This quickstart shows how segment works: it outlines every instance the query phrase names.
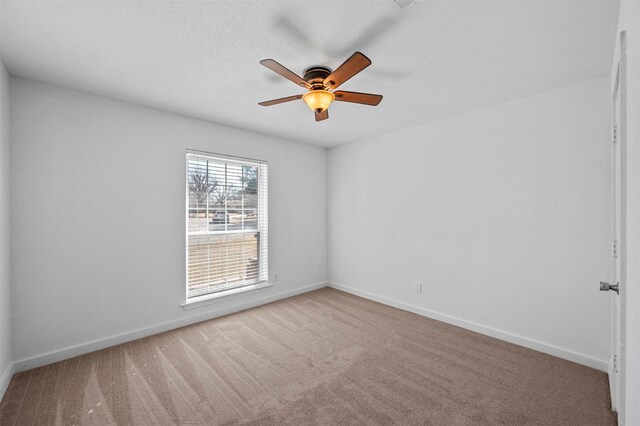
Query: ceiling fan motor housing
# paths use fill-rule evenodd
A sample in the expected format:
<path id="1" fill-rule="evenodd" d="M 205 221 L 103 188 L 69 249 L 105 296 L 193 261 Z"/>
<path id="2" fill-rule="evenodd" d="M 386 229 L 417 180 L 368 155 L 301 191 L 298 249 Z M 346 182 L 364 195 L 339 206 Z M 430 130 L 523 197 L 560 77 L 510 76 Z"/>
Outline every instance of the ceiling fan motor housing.
<path id="1" fill-rule="evenodd" d="M 324 80 L 333 72 L 330 68 L 323 66 L 313 66 L 306 69 L 304 73 L 303 79 L 308 82 L 311 86 L 311 90 L 324 90 Z"/>

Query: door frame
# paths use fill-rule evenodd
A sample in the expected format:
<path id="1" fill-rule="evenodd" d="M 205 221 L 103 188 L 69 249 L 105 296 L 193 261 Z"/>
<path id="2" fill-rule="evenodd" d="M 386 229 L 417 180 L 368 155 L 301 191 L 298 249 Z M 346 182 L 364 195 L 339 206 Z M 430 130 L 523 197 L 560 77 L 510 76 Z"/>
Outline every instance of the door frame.
<path id="1" fill-rule="evenodd" d="M 618 412 L 618 420 L 620 425 L 624 425 L 626 401 L 625 392 L 626 386 L 626 359 L 625 355 L 626 327 L 626 184 L 627 169 L 626 108 L 626 32 L 621 30 L 615 52 L 610 93 L 611 106 L 612 152 L 612 192 L 611 245 L 617 239 L 616 254 L 612 247 L 611 277 L 619 282 L 619 295 L 610 291 L 611 315 L 611 359 L 608 371 L 611 395 L 612 409 Z M 616 236 L 616 222 L 619 218 L 619 235 Z M 619 277 L 616 271 L 616 260 L 619 260 Z M 618 314 L 613 316 L 614 308 L 618 308 Z M 616 101 L 620 105 L 616 115 Z M 616 191 L 619 195 L 619 202 L 616 206 L 617 200 Z M 617 164 L 616 150 L 620 156 Z M 615 215 L 618 207 L 620 215 Z"/>

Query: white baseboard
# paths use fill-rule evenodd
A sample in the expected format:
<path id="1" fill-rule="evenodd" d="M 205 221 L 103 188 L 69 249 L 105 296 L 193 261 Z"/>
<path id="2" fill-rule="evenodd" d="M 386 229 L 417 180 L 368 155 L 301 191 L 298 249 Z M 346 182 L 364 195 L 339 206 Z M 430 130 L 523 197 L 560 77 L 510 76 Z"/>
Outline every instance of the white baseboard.
<path id="1" fill-rule="evenodd" d="M 235 299 L 236 303 L 217 306 L 212 310 L 196 315 L 189 316 L 178 320 L 168 322 L 89 342 L 42 354 L 14 362 L 11 374 L 28 370 L 113 346 L 185 326 L 241 311 L 258 306 L 321 288 L 326 287 L 328 283 L 322 282 L 287 291 L 275 293 L 271 291 L 265 292 L 264 296 L 247 300 Z M 267 288 L 272 291 L 272 286 Z"/>
<path id="2" fill-rule="evenodd" d="M 337 283 L 328 283 L 330 287 L 384 304 L 460 327 L 518 345 L 554 356 L 596 369 L 608 373 L 609 365 L 608 361 L 598 359 L 566 349 L 490 327 L 445 314 L 409 304 Z"/>
<path id="3" fill-rule="evenodd" d="M 0 376 L 0 401 L 1 401 L 9 385 L 11 380 L 14 373 L 14 364 L 10 362 Z"/>

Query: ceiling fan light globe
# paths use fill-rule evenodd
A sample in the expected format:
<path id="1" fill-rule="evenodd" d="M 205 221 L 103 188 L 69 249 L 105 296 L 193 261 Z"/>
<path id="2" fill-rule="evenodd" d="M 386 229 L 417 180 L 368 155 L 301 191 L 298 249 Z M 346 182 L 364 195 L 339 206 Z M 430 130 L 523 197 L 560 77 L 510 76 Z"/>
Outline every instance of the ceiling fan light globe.
<path id="1" fill-rule="evenodd" d="M 329 108 L 330 104 L 335 98 L 334 94 L 325 90 L 312 90 L 303 95 L 302 99 L 308 106 L 312 111 L 317 112 L 322 112 Z"/>

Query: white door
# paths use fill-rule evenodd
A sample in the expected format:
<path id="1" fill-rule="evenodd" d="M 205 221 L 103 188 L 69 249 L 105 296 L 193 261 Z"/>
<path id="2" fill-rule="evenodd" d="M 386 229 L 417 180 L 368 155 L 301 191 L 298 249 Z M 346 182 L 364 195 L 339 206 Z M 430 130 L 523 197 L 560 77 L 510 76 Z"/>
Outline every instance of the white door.
<path id="1" fill-rule="evenodd" d="M 624 239 L 625 221 L 625 178 L 626 174 L 625 105 L 625 78 L 624 33 L 621 33 L 620 48 L 615 75 L 615 82 L 612 94 L 612 180 L 611 251 L 611 264 L 610 283 L 616 291 L 609 291 L 611 307 L 611 351 L 612 357 L 610 365 L 609 377 L 612 405 L 612 409 L 620 414 L 624 413 L 624 373 L 625 362 L 624 358 L 625 314 L 625 243 Z"/>

